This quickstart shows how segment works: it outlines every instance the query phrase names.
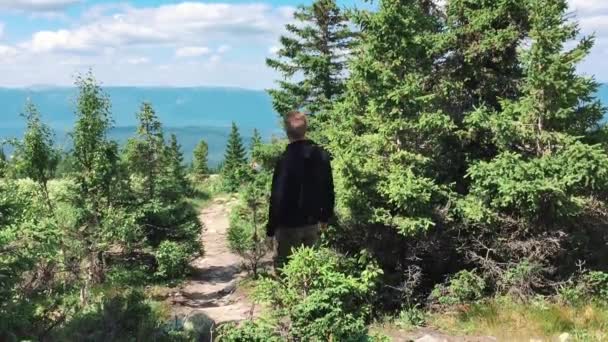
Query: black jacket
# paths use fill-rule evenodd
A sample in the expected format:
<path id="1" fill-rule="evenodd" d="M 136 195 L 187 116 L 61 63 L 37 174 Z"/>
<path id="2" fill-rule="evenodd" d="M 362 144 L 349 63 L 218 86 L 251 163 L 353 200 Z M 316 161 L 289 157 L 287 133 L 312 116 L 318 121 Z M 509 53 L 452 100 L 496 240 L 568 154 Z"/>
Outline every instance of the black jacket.
<path id="1" fill-rule="evenodd" d="M 290 143 L 276 164 L 273 176 L 267 231 L 267 236 L 273 236 L 277 227 L 292 228 L 328 221 L 333 215 L 334 205 L 334 194 L 333 181 L 329 154 L 323 149 L 310 140 L 304 140 Z"/>

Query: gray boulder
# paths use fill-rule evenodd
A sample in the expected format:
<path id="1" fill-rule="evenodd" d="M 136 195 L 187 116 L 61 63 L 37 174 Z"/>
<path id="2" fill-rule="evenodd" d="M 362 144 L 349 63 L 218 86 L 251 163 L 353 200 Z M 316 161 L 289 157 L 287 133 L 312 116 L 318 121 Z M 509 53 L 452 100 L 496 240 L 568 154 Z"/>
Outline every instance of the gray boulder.
<path id="1" fill-rule="evenodd" d="M 212 341 L 213 333 L 215 326 L 215 322 L 209 317 L 205 314 L 201 312 L 192 311 L 184 320 L 183 326 L 184 330 L 194 335 L 197 341 L 202 342 L 208 342 Z"/>

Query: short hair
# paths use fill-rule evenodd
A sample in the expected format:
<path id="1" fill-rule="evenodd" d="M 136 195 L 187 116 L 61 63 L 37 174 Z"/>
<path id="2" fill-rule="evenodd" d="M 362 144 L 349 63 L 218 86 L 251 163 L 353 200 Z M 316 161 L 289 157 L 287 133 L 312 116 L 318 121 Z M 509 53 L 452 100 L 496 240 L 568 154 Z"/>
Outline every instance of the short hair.
<path id="1" fill-rule="evenodd" d="M 308 126 L 306 114 L 298 111 L 292 111 L 287 114 L 284 118 L 284 124 L 286 133 L 289 138 L 294 140 L 303 139 L 306 134 Z"/>

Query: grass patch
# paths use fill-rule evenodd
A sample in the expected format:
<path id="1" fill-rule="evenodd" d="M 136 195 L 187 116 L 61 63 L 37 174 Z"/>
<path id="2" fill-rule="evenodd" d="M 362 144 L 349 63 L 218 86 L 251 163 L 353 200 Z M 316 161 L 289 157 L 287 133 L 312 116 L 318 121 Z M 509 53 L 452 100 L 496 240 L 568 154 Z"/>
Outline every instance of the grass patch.
<path id="1" fill-rule="evenodd" d="M 211 175 L 207 178 L 200 180 L 190 176 L 190 180 L 192 187 L 192 194 L 188 197 L 188 201 L 196 208 L 205 208 L 211 203 L 212 199 L 217 197 L 223 194 L 221 179 L 219 175 Z"/>
<path id="2" fill-rule="evenodd" d="M 455 334 L 478 335 L 491 335 L 499 339 L 516 340 L 534 338 L 554 339 L 563 333 L 570 333 L 577 341 L 599 341 L 608 340 L 608 305 L 592 302 L 575 306 L 553 303 L 543 300 L 539 300 L 524 304 L 515 302 L 506 298 L 499 298 L 461 307 L 457 312 L 429 315 L 429 324 L 441 330 Z"/>

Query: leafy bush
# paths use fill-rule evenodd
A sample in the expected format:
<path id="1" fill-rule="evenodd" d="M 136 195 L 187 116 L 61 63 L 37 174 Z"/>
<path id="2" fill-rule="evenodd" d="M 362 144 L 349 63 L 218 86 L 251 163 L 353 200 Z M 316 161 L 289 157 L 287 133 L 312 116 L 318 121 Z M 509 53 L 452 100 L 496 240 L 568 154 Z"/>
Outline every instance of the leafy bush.
<path id="1" fill-rule="evenodd" d="M 140 341 L 188 341 L 187 335 L 165 328 L 165 322 L 168 317 L 164 317 L 163 313 L 146 301 L 144 295 L 139 291 L 128 290 L 124 293 L 119 292 L 104 295 L 84 310 L 77 312 L 54 336 L 55 340 L 68 341 Z"/>
<path id="2" fill-rule="evenodd" d="M 173 241 L 162 241 L 155 253 L 158 266 L 156 273 L 157 276 L 165 278 L 175 278 L 184 275 L 185 271 L 186 271 L 191 254 L 181 245 Z"/>
<path id="3" fill-rule="evenodd" d="M 417 306 L 413 306 L 404 309 L 400 312 L 396 322 L 399 327 L 406 328 L 419 327 L 425 325 L 426 321 L 426 313 L 421 309 Z"/>
<path id="4" fill-rule="evenodd" d="M 221 325 L 218 329 L 218 341 L 225 342 L 276 342 L 285 341 L 276 332 L 274 327 L 260 320 L 254 321 L 246 321 L 239 324 L 232 323 Z"/>
<path id="5" fill-rule="evenodd" d="M 558 292 L 559 299 L 566 303 L 575 304 L 579 304 L 591 300 L 598 300 L 608 303 L 608 273 L 599 271 L 584 272 L 577 280 L 561 287 Z"/>
<path id="6" fill-rule="evenodd" d="M 345 257 L 327 249 L 300 248 L 295 251 L 290 262 L 283 270 L 284 279 L 278 280 L 268 278 L 261 280 L 256 292 L 258 299 L 271 305 L 275 316 L 279 322 L 287 319 L 290 323 L 288 331 L 283 332 L 293 339 L 300 340 L 315 340 L 358 341 L 368 337 L 366 324 L 371 314 L 370 298 L 375 292 L 376 283 L 381 273 L 375 264 Z"/>
<path id="7" fill-rule="evenodd" d="M 268 208 L 268 189 L 270 184 L 271 176 L 269 172 L 261 172 L 254 175 L 253 181 L 245 186 L 241 192 L 239 204 L 232 209 L 227 239 L 231 250 L 244 258 L 248 270 L 252 272 L 255 277 L 257 277 L 259 265 L 262 259 L 266 254 L 268 250 L 265 228 L 267 220 Z"/>
<path id="8" fill-rule="evenodd" d="M 481 298 L 486 287 L 485 280 L 473 271 L 464 270 L 457 273 L 445 284 L 436 285 L 431 294 L 431 300 L 442 305 L 453 305 L 476 301 Z"/>

